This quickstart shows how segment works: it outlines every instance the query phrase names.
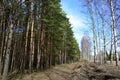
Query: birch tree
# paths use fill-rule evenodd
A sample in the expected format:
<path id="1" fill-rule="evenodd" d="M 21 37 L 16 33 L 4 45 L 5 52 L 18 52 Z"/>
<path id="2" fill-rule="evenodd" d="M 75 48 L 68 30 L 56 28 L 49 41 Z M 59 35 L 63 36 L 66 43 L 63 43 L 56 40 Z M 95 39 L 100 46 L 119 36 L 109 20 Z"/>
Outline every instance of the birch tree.
<path id="1" fill-rule="evenodd" d="M 86 4 L 90 17 L 91 24 L 92 28 L 91 27 L 93 34 L 93 42 L 94 56 L 94 62 L 96 62 L 96 55 L 98 50 L 97 49 L 97 45 L 98 43 L 97 42 L 96 31 L 95 18 L 95 13 L 92 5 L 94 5 L 93 2 L 94 1 L 86 0 Z"/>
<path id="2" fill-rule="evenodd" d="M 113 40 L 114 38 L 113 42 L 114 46 L 114 50 L 116 58 L 116 66 L 118 66 L 118 61 L 119 61 L 118 57 L 117 48 L 117 40 L 116 35 L 117 37 L 116 29 L 116 25 L 115 18 L 113 17 L 115 17 L 114 13 L 114 9 L 113 4 L 114 6 L 113 1 L 114 0 L 109 0 L 110 9 L 111 13 L 111 19 L 112 29 L 111 27 L 113 34 Z"/>
<path id="3" fill-rule="evenodd" d="M 88 60 L 89 62 L 90 58 L 91 45 L 90 37 L 88 35 L 84 34 L 81 41 L 81 49 L 82 53 L 81 56 L 82 54 L 81 58 L 84 60 Z"/>
<path id="4" fill-rule="evenodd" d="M 104 6 L 104 2 L 103 1 L 101 2 L 102 6 L 102 17 L 101 15 L 102 19 L 102 26 L 103 38 L 104 46 L 103 44 L 104 48 L 104 63 L 106 63 L 106 38 L 105 34 L 106 36 L 105 31 L 105 21 L 104 17 L 105 13 L 104 9 L 105 7 Z"/>

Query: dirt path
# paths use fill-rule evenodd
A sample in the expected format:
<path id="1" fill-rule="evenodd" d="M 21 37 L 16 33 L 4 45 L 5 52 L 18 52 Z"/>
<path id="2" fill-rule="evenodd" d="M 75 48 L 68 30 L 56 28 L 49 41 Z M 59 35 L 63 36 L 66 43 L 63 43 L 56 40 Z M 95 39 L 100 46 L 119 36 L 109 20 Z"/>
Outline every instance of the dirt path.
<path id="1" fill-rule="evenodd" d="M 20 76 L 16 79 L 14 80 L 120 80 L 120 68 L 114 67 L 116 66 L 108 65 L 104 65 L 100 66 L 96 64 L 92 63 L 85 63 L 81 62 L 78 62 L 70 64 L 65 64 L 57 66 L 42 72 L 33 73 L 28 75 L 29 74 L 24 75 L 23 77 L 23 74 L 21 79 Z"/>

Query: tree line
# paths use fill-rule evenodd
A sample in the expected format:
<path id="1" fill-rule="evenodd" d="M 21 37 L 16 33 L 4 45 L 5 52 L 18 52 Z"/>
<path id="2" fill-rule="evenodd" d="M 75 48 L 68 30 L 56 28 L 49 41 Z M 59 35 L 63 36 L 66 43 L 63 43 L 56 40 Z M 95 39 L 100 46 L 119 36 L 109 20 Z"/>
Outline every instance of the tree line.
<path id="1" fill-rule="evenodd" d="M 92 37 L 93 39 L 92 40 L 94 57 L 94 61 L 95 63 L 98 59 L 101 64 L 103 64 L 107 62 L 105 61 L 110 61 L 111 64 L 114 59 L 116 62 L 116 66 L 120 65 L 119 64 L 119 62 L 120 54 L 118 54 L 119 52 L 117 49 L 119 46 L 120 48 L 119 43 L 120 42 L 119 40 L 120 34 L 119 36 L 120 32 L 120 7 L 119 9 L 120 4 L 120 0 L 98 0 L 100 1 L 96 0 L 86 0 L 84 1 L 83 1 L 84 13 L 86 15 L 87 19 L 86 20 L 88 21 L 86 21 L 88 25 L 92 31 L 93 37 Z M 89 51 L 89 52 L 90 54 L 90 52 L 89 48 L 91 47 L 87 46 L 91 44 L 90 43 L 89 39 L 85 39 L 86 36 L 84 35 L 81 42 L 82 48 L 82 55 L 88 55 L 86 56 L 91 55 L 85 51 Z M 86 44 L 84 43 L 88 42 L 88 44 Z M 86 37 L 89 38 L 89 37 L 90 36 Z"/>
<path id="2" fill-rule="evenodd" d="M 23 73 L 26 71 L 30 72 L 34 71 L 43 70 L 49 68 L 58 64 L 68 63 L 79 60 L 80 51 L 77 43 L 74 37 L 73 36 L 73 32 L 69 20 L 66 16 L 65 12 L 61 9 L 60 0 L 10 0 L 0 0 L 0 61 L 0 71 L 2 76 L 2 80 L 7 80 L 7 76 L 16 70 Z"/>

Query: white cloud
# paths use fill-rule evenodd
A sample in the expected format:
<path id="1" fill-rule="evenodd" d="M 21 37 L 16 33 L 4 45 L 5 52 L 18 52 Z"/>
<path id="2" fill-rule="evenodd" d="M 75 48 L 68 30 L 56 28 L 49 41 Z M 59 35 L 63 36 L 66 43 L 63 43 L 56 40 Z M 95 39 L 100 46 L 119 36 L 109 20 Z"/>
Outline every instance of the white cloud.
<path id="1" fill-rule="evenodd" d="M 71 24 L 72 29 L 74 33 L 74 36 L 77 41 L 79 45 L 80 48 L 81 45 L 81 40 L 84 32 L 89 29 L 87 25 L 83 23 L 85 23 L 85 22 L 83 18 L 78 15 L 72 14 L 67 14 L 67 18 L 68 17 Z"/>
<path id="2" fill-rule="evenodd" d="M 117 51 L 120 51 L 120 47 L 117 47 Z"/>
<path id="3" fill-rule="evenodd" d="M 74 33 L 74 36 L 77 41 L 79 45 L 80 48 L 81 42 L 81 41 L 84 31 L 88 29 L 88 25 L 87 27 L 84 23 L 85 22 L 83 18 L 82 20 L 82 17 L 79 16 L 74 14 L 68 14 L 67 17 L 68 17 L 71 24 L 72 29 Z"/>
<path id="4" fill-rule="evenodd" d="M 84 34 L 74 33 L 74 37 L 78 40 L 80 41 L 83 35 Z"/>
<path id="5" fill-rule="evenodd" d="M 71 24 L 74 29 L 81 29 L 85 28 L 84 22 L 80 17 L 73 15 L 67 15 L 67 17 L 68 17 Z"/>
<path id="6" fill-rule="evenodd" d="M 74 33 L 74 36 L 77 41 L 79 45 L 80 48 L 81 42 L 81 41 L 83 34 L 78 33 Z"/>

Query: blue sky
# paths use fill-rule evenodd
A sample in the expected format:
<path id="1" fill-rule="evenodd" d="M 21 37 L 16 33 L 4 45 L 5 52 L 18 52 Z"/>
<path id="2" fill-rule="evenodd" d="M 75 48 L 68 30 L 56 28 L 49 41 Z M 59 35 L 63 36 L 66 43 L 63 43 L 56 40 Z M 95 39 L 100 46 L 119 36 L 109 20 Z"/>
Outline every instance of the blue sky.
<path id="1" fill-rule="evenodd" d="M 81 12 L 86 9 L 84 8 L 82 2 L 79 1 L 81 0 L 61 0 L 62 9 L 66 12 L 67 16 L 69 19 L 70 23 L 71 23 L 74 34 L 74 36 L 79 44 L 79 46 L 80 46 L 82 35 L 83 37 L 84 32 L 86 32 L 86 31 L 90 34 L 88 35 L 92 37 L 92 33 L 90 33 L 91 30 L 90 29 L 86 24 L 85 26 L 86 20 L 86 16 Z"/>
<path id="2" fill-rule="evenodd" d="M 89 20 L 89 14 L 84 13 L 87 11 L 85 7 L 83 5 L 84 1 L 83 3 L 84 0 L 61 0 L 62 9 L 66 12 L 67 16 L 68 17 L 70 22 L 72 26 L 72 29 L 74 33 L 74 37 L 75 37 L 79 45 L 80 48 L 81 40 L 81 39 L 84 34 L 85 31 L 86 33 L 86 30 L 91 39 L 91 43 L 92 42 L 93 34 L 92 35 L 92 30 L 90 29 L 90 25 L 88 24 L 92 21 Z M 101 44 L 103 44 L 103 40 L 101 37 Z M 106 36 L 111 36 L 110 35 L 110 34 L 106 34 Z M 108 40 L 110 40 L 110 37 L 108 37 L 107 41 Z M 109 48 L 110 48 L 110 45 L 106 46 Z M 109 29 L 107 28 L 106 31 L 109 32 L 107 30 Z M 109 28 L 108 24 L 106 27 L 108 26 Z M 101 35 L 102 37 L 102 34 Z"/>

